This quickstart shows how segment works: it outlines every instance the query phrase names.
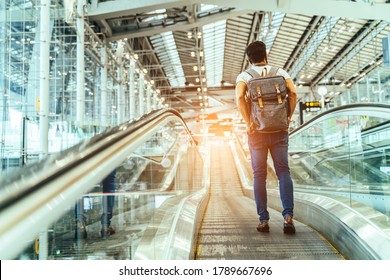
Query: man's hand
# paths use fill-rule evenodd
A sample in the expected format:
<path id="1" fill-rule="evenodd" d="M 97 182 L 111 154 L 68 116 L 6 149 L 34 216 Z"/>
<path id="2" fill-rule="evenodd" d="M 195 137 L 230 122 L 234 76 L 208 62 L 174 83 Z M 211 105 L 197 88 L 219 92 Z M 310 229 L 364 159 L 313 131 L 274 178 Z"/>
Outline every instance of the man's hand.
<path id="1" fill-rule="evenodd" d="M 254 123 L 250 123 L 250 124 L 246 126 L 246 130 L 248 134 L 251 134 L 255 132 L 255 130 Z"/>

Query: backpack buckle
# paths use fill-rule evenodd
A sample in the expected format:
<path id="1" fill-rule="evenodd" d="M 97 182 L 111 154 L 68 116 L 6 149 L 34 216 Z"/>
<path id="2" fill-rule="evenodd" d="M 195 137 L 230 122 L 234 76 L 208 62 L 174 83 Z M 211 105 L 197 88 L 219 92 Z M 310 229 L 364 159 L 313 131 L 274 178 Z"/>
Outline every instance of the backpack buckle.
<path id="1" fill-rule="evenodd" d="M 263 108 L 262 94 L 261 93 L 260 87 L 258 87 L 256 88 L 257 94 L 259 107 L 262 108 Z"/>
<path id="2" fill-rule="evenodd" d="M 277 95 L 278 103 L 281 104 L 282 104 L 282 100 L 281 95 L 279 84 L 275 84 L 275 87 Z"/>
<path id="3" fill-rule="evenodd" d="M 259 85 L 256 89 L 257 95 L 259 97 L 261 97 L 262 96 L 261 91 Z"/>
<path id="4" fill-rule="evenodd" d="M 277 93 L 280 94 L 280 89 L 279 84 L 275 84 L 275 88 Z"/>

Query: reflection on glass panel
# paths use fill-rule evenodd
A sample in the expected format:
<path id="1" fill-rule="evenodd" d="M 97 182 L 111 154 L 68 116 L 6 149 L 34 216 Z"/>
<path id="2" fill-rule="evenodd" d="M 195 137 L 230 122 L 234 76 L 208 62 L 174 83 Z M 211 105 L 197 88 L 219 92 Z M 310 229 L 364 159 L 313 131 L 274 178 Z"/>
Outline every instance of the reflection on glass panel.
<path id="1" fill-rule="evenodd" d="M 66 149 L 108 128 L 140 116 L 133 108 L 139 108 L 146 103 L 137 93 L 141 92 L 139 83 L 141 64 L 130 49 L 122 50 L 119 43 L 115 41 L 107 43 L 101 40 L 100 30 L 86 22 L 84 33 L 84 57 L 77 56 L 77 35 L 80 30 L 76 28 L 76 14 L 73 10 L 75 1 L 51 1 L 50 10 L 50 18 L 45 25 L 40 17 L 41 6 L 30 0 L 0 1 L 0 12 L 3 17 L 0 23 L 0 82 L 2 89 L 0 96 L 0 131 L 1 135 L 0 160 L 2 164 L 0 171 L 5 173 L 12 169 L 21 167 L 27 162 L 32 162 L 47 152 L 40 146 L 45 139 L 39 136 L 39 121 L 44 105 L 48 106 L 49 125 L 48 130 L 48 154 L 52 154 Z M 41 23 L 51 37 L 48 55 L 41 53 Z M 84 89 L 80 88 L 77 78 L 79 76 L 78 61 L 84 61 Z M 43 78 L 49 82 L 48 100 L 42 101 L 41 79 Z M 44 73 L 39 70 L 41 60 L 50 65 L 50 70 Z M 128 65 L 135 58 L 132 71 L 134 75 L 130 75 Z M 85 102 L 80 102 L 80 91 L 85 91 Z M 123 57 L 120 62 L 113 54 L 123 52 Z M 144 72 L 144 82 L 150 82 L 150 76 Z M 153 82 L 150 89 L 157 91 Z M 77 117 L 78 113 L 82 116 L 82 120 Z M 159 95 L 154 96 L 155 103 Z M 159 108 L 160 104 L 156 104 L 155 109 Z M 130 100 L 130 93 L 134 94 Z"/>
<path id="2" fill-rule="evenodd" d="M 203 159 L 196 148 L 188 142 L 189 138 L 182 127 L 177 127 L 176 123 L 170 122 L 151 136 L 136 149 L 112 172 L 100 183 L 91 187 L 90 191 L 82 196 L 74 205 L 70 205 L 63 216 L 48 229 L 47 233 L 48 243 L 42 246 L 38 238 L 32 241 L 18 257 L 18 259 L 38 259 L 43 253 L 38 250 L 44 249 L 48 259 L 134 259 L 140 242 L 154 238 L 153 234 L 158 234 L 159 230 L 151 232 L 147 228 L 154 228 L 154 223 L 160 223 L 169 228 L 181 199 L 190 194 L 194 193 L 202 188 L 203 168 Z M 154 248 L 150 246 L 150 255 L 154 255 Z"/>
<path id="3" fill-rule="evenodd" d="M 349 112 L 332 114 L 324 114 L 320 119 L 308 124 L 292 134 L 289 141 L 290 169 L 293 179 L 295 192 L 306 192 L 329 196 L 347 203 L 353 207 L 358 207 L 363 204 L 385 214 L 390 216 L 390 122 L 388 116 L 380 113 L 373 113 L 373 109 L 366 114 L 357 108 L 353 114 Z M 244 155 L 241 160 L 245 162 L 249 157 L 245 127 L 236 124 L 235 133 Z M 273 163 L 269 161 L 268 188 L 278 187 L 277 180 L 273 170 Z M 246 161 L 246 170 L 247 178 L 253 178 L 250 162 Z"/>
<path id="4" fill-rule="evenodd" d="M 390 127 L 388 119 L 362 115 L 354 116 L 339 116 L 326 119 L 303 130 L 290 139 L 290 166 L 293 179 L 296 184 L 296 190 L 303 191 L 316 190 L 322 194 L 349 199 L 351 207 L 356 202 L 365 204 L 385 214 L 390 211 L 390 203 L 388 196 L 390 191 L 389 182 L 389 166 Z"/>

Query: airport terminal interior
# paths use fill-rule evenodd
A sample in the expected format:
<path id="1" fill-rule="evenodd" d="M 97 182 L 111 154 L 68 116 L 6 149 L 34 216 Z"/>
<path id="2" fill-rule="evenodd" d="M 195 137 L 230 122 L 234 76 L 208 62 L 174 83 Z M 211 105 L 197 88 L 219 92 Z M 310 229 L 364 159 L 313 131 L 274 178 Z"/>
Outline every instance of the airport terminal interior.
<path id="1" fill-rule="evenodd" d="M 25 260 L 390 260 L 390 0 L 275 0 L 265 1 L 243 0 L 2 0 L 0 4 L 0 160 L 0 259 Z M 253 192 L 253 175 L 245 123 L 238 111 L 235 89 L 237 75 L 252 67 L 245 55 L 246 46 L 257 39 L 266 43 L 269 64 L 286 70 L 296 87 L 298 102 L 290 123 L 288 156 L 290 171 L 294 185 L 294 212 L 295 234 L 284 234 L 278 179 L 269 156 L 267 186 L 270 232 L 264 233 L 255 230 L 259 222 Z"/>

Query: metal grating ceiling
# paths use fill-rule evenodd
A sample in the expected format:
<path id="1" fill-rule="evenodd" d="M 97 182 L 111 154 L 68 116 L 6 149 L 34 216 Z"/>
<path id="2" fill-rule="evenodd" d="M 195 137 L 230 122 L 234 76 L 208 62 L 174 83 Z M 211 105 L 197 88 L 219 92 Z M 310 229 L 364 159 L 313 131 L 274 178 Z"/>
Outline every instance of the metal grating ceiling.
<path id="1" fill-rule="evenodd" d="M 242 65 L 245 58 L 245 49 L 249 41 L 248 35 L 250 34 L 252 29 L 254 18 L 257 15 L 252 13 L 253 14 L 246 14 L 233 19 L 228 19 L 226 25 L 226 35 L 224 44 L 225 46 L 225 52 L 223 64 L 223 79 L 226 83 L 234 85 L 238 73 L 240 73 L 242 69 Z"/>
<path id="2" fill-rule="evenodd" d="M 159 59 L 167 77 L 172 87 L 178 87 L 184 84 L 185 78 L 178 51 L 176 47 L 176 41 L 171 32 L 167 32 L 151 36 L 150 39 L 151 43 L 154 48 L 156 54 Z"/>
<path id="3" fill-rule="evenodd" d="M 228 88 L 233 88 L 237 75 L 248 66 L 245 56 L 245 48 L 249 42 L 259 39 L 267 43 L 269 63 L 286 69 L 299 87 L 303 86 L 299 94 L 312 94 L 318 85 L 337 86 L 345 89 L 375 69 L 381 67 L 381 79 L 385 84 L 390 78 L 390 68 L 383 68 L 382 39 L 390 33 L 389 20 L 352 19 L 345 17 L 310 15 L 277 12 L 244 10 L 234 7 L 225 7 L 202 5 L 179 6 L 184 1 L 177 1 L 179 7 L 172 7 L 174 3 L 163 9 L 161 5 L 144 7 L 139 3 L 136 9 L 122 10 L 105 14 L 96 14 L 89 17 L 92 23 L 100 28 L 111 41 L 126 38 L 142 38 L 149 41 L 153 51 L 149 53 L 151 61 L 159 61 L 163 71 L 156 72 L 157 80 L 167 80 L 164 94 L 182 95 L 186 92 L 196 92 L 198 87 L 214 90 Z M 202 34 L 200 38 L 196 38 L 199 31 Z M 193 35 L 188 38 L 188 31 Z"/>
<path id="4" fill-rule="evenodd" d="M 292 15 L 285 15 L 277 33 L 271 49 L 270 49 L 268 57 L 268 63 L 281 67 L 285 67 L 291 58 L 294 61 L 297 57 L 290 57 L 295 47 L 300 47 L 300 40 L 305 32 L 309 27 L 310 22 L 311 18 L 306 16 Z"/>

